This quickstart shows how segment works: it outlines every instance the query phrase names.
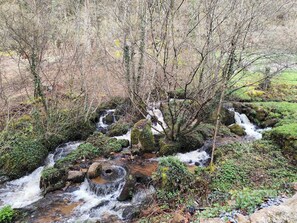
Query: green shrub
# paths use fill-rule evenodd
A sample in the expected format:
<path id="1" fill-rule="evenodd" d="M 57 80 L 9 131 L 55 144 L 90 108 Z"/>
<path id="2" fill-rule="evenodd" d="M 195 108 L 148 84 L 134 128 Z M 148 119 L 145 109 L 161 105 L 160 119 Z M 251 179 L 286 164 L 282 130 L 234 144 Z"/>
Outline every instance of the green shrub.
<path id="1" fill-rule="evenodd" d="M 6 206 L 1 209 L 0 210 L 0 223 L 11 223 L 14 217 L 15 213 L 13 209 L 12 210 L 11 206 Z"/>
<path id="2" fill-rule="evenodd" d="M 153 178 L 158 187 L 167 192 L 184 191 L 191 188 L 191 186 L 194 182 L 194 174 L 190 173 L 185 164 L 178 160 L 177 158 L 168 156 L 170 157 L 161 158 L 156 172 L 154 173 Z"/>
<path id="3" fill-rule="evenodd" d="M 235 202 L 234 208 L 250 213 L 253 213 L 258 205 L 259 205 L 264 202 L 264 198 L 272 198 L 277 196 L 277 191 L 273 190 L 254 190 L 247 188 L 242 189 L 244 190 L 238 191 L 231 191 L 232 197 L 232 199 L 236 201 Z"/>
<path id="4" fill-rule="evenodd" d="M 22 135 L 16 134 L 8 140 L 4 142 L 0 143 L 3 146 L 0 150 L 0 168 L 3 173 L 11 178 L 17 178 L 31 172 L 42 164 L 47 155 L 48 151 L 40 141 L 35 139 L 30 138 Z"/>

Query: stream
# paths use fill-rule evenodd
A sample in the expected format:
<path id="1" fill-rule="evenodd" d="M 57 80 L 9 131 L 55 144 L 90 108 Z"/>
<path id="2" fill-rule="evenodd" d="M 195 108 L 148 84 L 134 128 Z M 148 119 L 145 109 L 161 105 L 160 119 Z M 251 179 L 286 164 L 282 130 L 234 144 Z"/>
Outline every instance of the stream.
<path id="1" fill-rule="evenodd" d="M 142 202 L 155 193 L 154 187 L 143 188 L 136 191 L 131 201 L 122 202 L 117 200 L 124 187 L 127 173 L 127 169 L 122 166 L 130 166 L 132 161 L 112 161 L 104 159 L 100 161 L 107 165 L 105 172 L 106 176 L 101 176 L 100 182 L 95 182 L 86 178 L 84 182 L 79 185 L 70 188 L 70 190 L 57 192 L 59 200 L 67 200 L 67 204 L 73 204 L 73 207 L 68 212 L 57 219 L 45 219 L 35 222 L 84 222 L 86 221 L 91 222 L 100 219 L 106 214 L 115 216 L 119 219 L 128 219 L 134 207 L 140 207 Z M 60 146 L 52 153 L 48 155 L 44 165 L 38 168 L 29 175 L 23 177 L 0 185 L 0 208 L 6 205 L 10 205 L 14 208 L 25 208 L 37 204 L 37 210 L 40 201 L 46 203 L 49 196 L 56 196 L 54 191 L 53 195 L 49 194 L 45 197 L 42 196 L 39 184 L 41 173 L 44 168 L 53 166 L 56 161 L 64 157 L 77 148 L 83 142 L 70 142 Z M 197 150 L 186 153 L 179 153 L 175 156 L 187 165 L 205 166 L 209 162 L 210 156 L 207 151 L 212 141 L 206 141 L 205 145 Z M 245 114 L 240 114 L 234 111 L 234 116 L 236 123 L 243 127 L 246 133 L 246 137 L 253 140 L 262 138 L 262 132 L 269 129 L 259 129 L 251 123 Z M 148 110 L 147 120 L 155 116 L 159 122 L 153 123 L 152 128 L 153 134 L 157 135 L 163 131 L 162 126 L 166 126 L 162 113 L 157 106 L 153 105 Z M 97 125 L 97 131 L 106 132 L 110 124 L 116 121 L 114 114 L 115 110 L 107 110 L 100 116 Z M 133 166 L 130 171 L 141 171 L 148 175 L 154 171 L 157 165 L 156 161 L 159 159 L 144 159 L 142 165 Z M 127 133 L 121 136 L 116 136 L 117 139 L 128 139 L 130 142 L 131 129 Z M 104 183 L 110 173 L 116 174 L 110 183 Z M 109 124 L 105 120 L 107 116 L 112 116 L 112 120 Z M 147 167 L 143 163 L 146 162 Z"/>

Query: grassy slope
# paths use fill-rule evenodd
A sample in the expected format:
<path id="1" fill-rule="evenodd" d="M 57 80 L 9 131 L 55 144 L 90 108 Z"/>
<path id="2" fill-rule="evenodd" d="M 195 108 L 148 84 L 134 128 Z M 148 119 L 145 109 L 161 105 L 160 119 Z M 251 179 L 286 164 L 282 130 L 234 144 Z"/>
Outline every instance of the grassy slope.
<path id="1" fill-rule="evenodd" d="M 259 73 L 246 73 L 244 77 L 239 79 L 237 83 L 236 83 L 234 87 L 239 87 L 244 85 L 248 85 L 252 84 L 253 85 L 238 90 L 231 95 L 231 99 L 235 100 L 246 101 L 297 101 L 297 71 L 290 70 L 281 73 L 272 78 L 271 88 L 266 91 L 257 90 L 258 86 L 257 81 L 263 79 L 263 75 Z"/>

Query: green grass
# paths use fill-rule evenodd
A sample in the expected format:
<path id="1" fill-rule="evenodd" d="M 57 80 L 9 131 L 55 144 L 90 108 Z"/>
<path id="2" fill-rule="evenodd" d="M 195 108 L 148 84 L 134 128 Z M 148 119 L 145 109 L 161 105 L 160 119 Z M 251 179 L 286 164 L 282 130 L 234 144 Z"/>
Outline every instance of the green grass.
<path id="1" fill-rule="evenodd" d="M 283 85 L 281 84 L 289 85 L 293 85 L 297 86 L 297 71 L 293 71 L 293 70 L 291 71 L 286 71 L 284 72 L 272 79 L 272 84 L 275 85 Z"/>
<path id="2" fill-rule="evenodd" d="M 240 210 L 244 213 L 251 213 L 268 197 L 272 198 L 284 193 L 290 193 L 294 192 L 284 186 L 297 181 L 297 167 L 289 164 L 286 158 L 282 156 L 281 148 L 271 141 L 267 140 L 260 140 L 252 143 L 240 143 L 238 142 L 218 147 L 215 153 L 215 159 L 216 171 L 210 174 L 210 187 L 211 192 L 208 196 L 208 203 L 211 205 L 203 211 L 196 213 L 194 222 L 199 222 L 199 219 L 217 217 L 224 212 L 229 212 L 235 209 Z M 196 174 L 203 173 L 200 169 Z"/>
<path id="3" fill-rule="evenodd" d="M 237 82 L 231 89 L 242 86 L 246 85 L 250 85 L 250 86 L 240 89 L 234 92 L 230 96 L 232 100 L 247 101 L 297 101 L 297 70 L 289 70 L 281 73 L 272 78 L 271 88 L 266 91 L 261 91 L 257 90 L 259 83 L 256 82 L 262 78 L 263 78 L 263 74 L 259 73 L 251 73 L 247 72 L 239 74 L 237 78 L 236 76 L 233 81 Z"/>

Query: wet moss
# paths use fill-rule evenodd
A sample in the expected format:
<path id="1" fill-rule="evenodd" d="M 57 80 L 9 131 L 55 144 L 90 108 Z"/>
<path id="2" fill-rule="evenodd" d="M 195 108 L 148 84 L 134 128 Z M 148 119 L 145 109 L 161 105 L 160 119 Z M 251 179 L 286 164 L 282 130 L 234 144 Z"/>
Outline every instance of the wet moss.
<path id="1" fill-rule="evenodd" d="M 234 124 L 229 127 L 229 128 L 231 132 L 239 136 L 244 136 L 246 134 L 244 128 L 237 124 Z"/>
<path id="2" fill-rule="evenodd" d="M 150 152 L 154 150 L 155 148 L 154 149 L 155 142 L 154 137 L 151 130 L 151 125 L 150 121 L 146 120 L 147 119 L 142 119 L 136 123 L 132 129 L 131 134 L 131 142 L 132 146 L 134 146 L 139 147 L 142 152 Z"/>
<path id="3" fill-rule="evenodd" d="M 44 194 L 60 189 L 61 189 L 66 185 L 66 181 L 67 175 L 65 169 L 61 168 L 50 167 L 43 170 L 42 173 L 40 181 L 40 187 L 43 193 Z"/>
<path id="4" fill-rule="evenodd" d="M 108 132 L 107 131 L 107 136 L 113 137 L 114 136 L 120 136 L 126 134 L 132 126 L 130 123 L 127 123 L 119 121 L 115 123 L 110 126 Z"/>

